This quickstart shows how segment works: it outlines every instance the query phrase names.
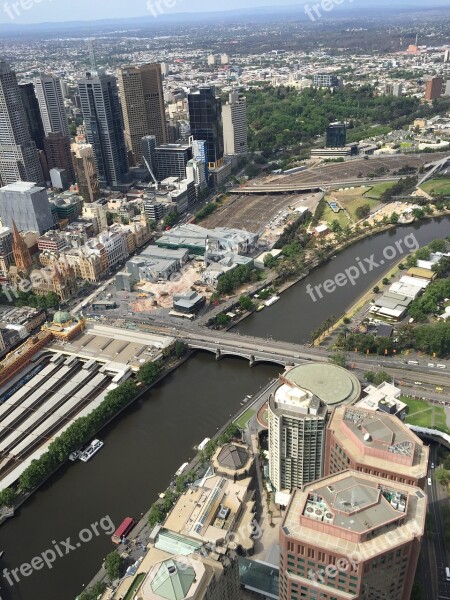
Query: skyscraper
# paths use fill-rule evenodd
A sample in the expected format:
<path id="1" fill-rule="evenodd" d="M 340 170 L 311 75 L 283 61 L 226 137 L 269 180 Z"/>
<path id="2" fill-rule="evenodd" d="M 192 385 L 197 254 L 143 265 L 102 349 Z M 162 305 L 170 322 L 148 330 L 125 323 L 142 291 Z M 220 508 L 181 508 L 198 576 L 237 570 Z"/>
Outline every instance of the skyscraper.
<path id="1" fill-rule="evenodd" d="M 35 80 L 36 93 L 41 113 L 45 134 L 54 133 L 60 133 L 68 137 L 70 137 L 67 118 L 65 110 L 64 101 L 60 79 L 52 75 L 47 75 L 43 74 Z"/>
<path id="2" fill-rule="evenodd" d="M 431 101 L 440 97 L 441 97 L 443 89 L 443 79 L 440 77 L 433 77 L 427 81 L 426 86 L 425 96 L 425 100 Z"/>
<path id="3" fill-rule="evenodd" d="M 41 115 L 38 101 L 35 93 L 35 89 L 33 83 L 28 83 L 19 85 L 20 92 L 22 97 L 22 101 L 31 138 L 35 143 L 37 148 L 40 150 L 44 150 L 44 140 L 45 134 Z"/>
<path id="4" fill-rule="evenodd" d="M 188 162 L 192 157 L 192 150 L 191 146 L 182 144 L 165 144 L 156 148 L 154 158 L 157 179 L 161 181 L 169 177 L 177 177 L 181 180 L 186 178 L 186 166 Z"/>
<path id="5" fill-rule="evenodd" d="M 194 140 L 204 140 L 206 144 L 206 157 L 208 168 L 213 169 L 222 165 L 224 152 L 223 145 L 222 116 L 221 98 L 217 96 L 215 86 L 201 86 L 197 91 L 193 92 L 188 95 L 189 116 L 190 122 L 191 134 Z"/>
<path id="6" fill-rule="evenodd" d="M 353 402 L 360 397 L 361 387 L 356 377 L 341 367 L 333 365 L 309 364 L 292 368 L 280 377 L 279 387 L 270 395 L 268 406 L 269 444 L 269 474 L 272 484 L 277 491 L 289 490 L 313 481 L 321 476 L 323 471 L 325 436 L 328 408 Z"/>
<path id="7" fill-rule="evenodd" d="M 223 107 L 223 125 L 224 151 L 226 155 L 246 155 L 248 150 L 247 139 L 247 125 L 246 102 L 246 98 L 235 89 L 229 94 L 229 101 Z"/>
<path id="8" fill-rule="evenodd" d="M 425 525 L 427 498 L 420 488 L 362 473 L 347 470 L 306 485 L 301 491 L 295 490 L 291 497 L 280 528 L 280 578 L 279 599 L 283 600 L 323 598 L 329 600 L 374 599 L 406 600 L 410 598 Z"/>
<path id="9" fill-rule="evenodd" d="M 119 87 L 124 123 L 125 139 L 127 148 L 133 152 L 137 164 L 142 164 L 142 137 L 149 135 L 154 135 L 158 146 L 168 142 L 165 114 L 163 90 L 160 64 L 153 63 L 136 66 L 130 66 L 119 69 L 118 74 Z"/>
<path id="10" fill-rule="evenodd" d="M 128 170 L 128 165 L 126 149 L 123 131 L 123 124 L 116 79 L 112 76 L 102 74 L 94 77 L 89 74 L 84 78 L 78 81 L 78 87 L 87 140 L 93 147 L 99 181 L 101 186 L 116 186 L 125 180 Z"/>
<path id="11" fill-rule="evenodd" d="M 75 181 L 75 175 L 71 151 L 70 138 L 60 132 L 53 133 L 49 133 L 45 138 L 44 143 L 44 148 L 48 163 L 49 169 L 58 168 L 65 170 L 69 181 L 72 185 Z"/>
<path id="12" fill-rule="evenodd" d="M 341 406 L 334 411 L 327 426 L 326 435 L 324 474 L 329 475 L 348 469 L 366 473 L 424 488 L 427 476 L 429 449 L 397 416 L 353 406 Z"/>
<path id="13" fill-rule="evenodd" d="M 54 222 L 46 189 L 31 182 L 20 181 L 8 185 L 0 189 L 0 216 L 3 226 L 13 229 L 15 224 L 20 231 L 33 231 L 37 232 L 41 235 L 54 227 Z"/>
<path id="14" fill-rule="evenodd" d="M 326 148 L 333 148 L 344 147 L 346 144 L 346 124 L 341 122 L 335 122 L 328 125 L 326 132 Z"/>
<path id="15" fill-rule="evenodd" d="M 0 184 L 5 185 L 21 180 L 30 181 L 35 181 L 39 184 L 44 184 L 44 179 L 35 142 L 31 139 L 21 95 L 15 73 L 6 62 L 0 60 Z"/>
<path id="16" fill-rule="evenodd" d="M 78 187 L 79 193 L 83 198 L 85 202 L 91 203 L 100 198 L 100 190 L 98 178 L 95 166 L 95 160 L 92 146 L 88 144 L 72 144 L 71 149 L 75 168 L 76 180 Z"/>

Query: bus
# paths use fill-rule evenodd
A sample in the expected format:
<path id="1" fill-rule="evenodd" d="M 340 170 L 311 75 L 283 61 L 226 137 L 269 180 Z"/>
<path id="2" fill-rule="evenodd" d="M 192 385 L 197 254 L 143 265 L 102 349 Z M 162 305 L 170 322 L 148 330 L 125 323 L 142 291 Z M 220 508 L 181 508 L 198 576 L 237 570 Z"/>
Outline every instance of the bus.
<path id="1" fill-rule="evenodd" d="M 450 567 L 447 566 L 445 569 L 446 580 L 449 581 L 450 581 Z"/>
<path id="2" fill-rule="evenodd" d="M 113 543 L 117 544 L 117 545 L 121 543 L 123 539 L 127 536 L 136 524 L 136 521 L 130 517 L 126 517 L 113 534 L 111 538 Z"/>

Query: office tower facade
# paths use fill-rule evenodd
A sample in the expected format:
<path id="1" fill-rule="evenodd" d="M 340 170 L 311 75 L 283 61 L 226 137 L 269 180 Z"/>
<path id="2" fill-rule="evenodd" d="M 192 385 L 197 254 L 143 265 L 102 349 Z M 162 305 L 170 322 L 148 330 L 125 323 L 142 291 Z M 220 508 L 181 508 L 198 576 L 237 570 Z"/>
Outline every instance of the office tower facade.
<path id="1" fill-rule="evenodd" d="M 154 156 L 156 173 L 157 178 L 161 181 L 169 177 L 177 177 L 181 180 L 186 178 L 186 166 L 188 162 L 192 157 L 192 149 L 190 145 L 174 144 L 164 144 L 166 145 L 156 147 Z"/>
<path id="2" fill-rule="evenodd" d="M 329 475 L 350 469 L 367 474 L 377 475 L 386 479 L 424 488 L 427 477 L 429 449 L 397 416 L 356 407 L 341 406 L 334 411 L 327 426 L 326 433 L 324 475 Z"/>
<path id="3" fill-rule="evenodd" d="M 60 132 L 50 133 L 44 138 L 44 149 L 49 169 L 59 168 L 65 170 L 70 184 L 75 183 L 75 175 L 71 151 L 70 138 Z"/>
<path id="4" fill-rule="evenodd" d="M 206 142 L 206 159 L 208 168 L 213 169 L 219 167 L 223 164 L 223 156 L 224 152 L 223 145 L 222 110 L 220 97 L 217 96 L 215 86 L 202 86 L 197 91 L 193 92 L 188 95 L 189 116 L 191 134 L 194 140 L 201 140 Z"/>
<path id="5" fill-rule="evenodd" d="M 442 96 L 443 83 L 443 79 L 440 77 L 433 77 L 427 81 L 426 86 L 425 96 L 425 100 L 430 101 L 438 98 Z"/>
<path id="6" fill-rule="evenodd" d="M 19 181 L 8 185 L 0 189 L 0 216 L 3 227 L 8 227 L 13 230 L 15 225 L 21 231 L 33 231 L 37 232 L 41 235 L 53 227 L 54 223 L 50 205 L 48 198 L 46 189 L 30 182 Z"/>
<path id="7" fill-rule="evenodd" d="M 202 165 L 204 176 L 206 183 L 208 180 L 208 174 L 207 151 L 206 142 L 203 140 L 194 140 L 191 135 L 189 142 L 192 147 L 193 158 Z"/>
<path id="8" fill-rule="evenodd" d="M 0 60 L 0 113 L 2 117 L 0 124 L 0 185 L 6 185 L 20 180 L 27 181 L 35 181 L 39 184 L 44 184 L 44 178 L 36 146 L 30 135 L 20 92 L 15 73 L 6 62 Z"/>
<path id="9" fill-rule="evenodd" d="M 92 145 L 94 153 L 98 177 L 101 186 L 105 187 L 118 185 L 125 180 L 128 172 L 128 165 L 125 141 L 123 131 L 123 122 L 116 80 L 113 76 L 106 75 L 92 76 L 88 73 L 86 78 L 78 81 L 78 87 L 83 117 L 86 129 L 87 142 Z"/>
<path id="10" fill-rule="evenodd" d="M 189 160 L 186 166 L 186 177 L 188 181 L 193 181 L 196 189 L 197 199 L 200 192 L 207 187 L 207 183 L 205 171 L 205 164 L 194 158 Z"/>
<path id="11" fill-rule="evenodd" d="M 72 144 L 71 148 L 72 152 L 73 163 L 75 168 L 75 176 L 79 193 L 85 202 L 90 203 L 94 202 L 100 198 L 100 189 L 98 177 L 95 166 L 95 159 L 93 149 L 90 144 Z"/>
<path id="12" fill-rule="evenodd" d="M 314 363 L 292 368 L 282 375 L 274 392 L 270 394 L 268 405 L 269 444 L 269 476 L 273 486 L 278 491 L 290 490 L 320 478 L 323 472 L 325 436 L 328 408 L 351 403 L 360 398 L 361 388 L 358 380 L 353 374 L 342 368 L 334 365 L 323 365 Z"/>
<path id="13" fill-rule="evenodd" d="M 446 84 L 444 94 L 446 96 L 450 96 L 450 80 L 449 78 L 446 82 Z"/>
<path id="14" fill-rule="evenodd" d="M 419 488 L 352 471 L 347 471 L 329 476 L 307 485 L 301 491 L 295 490 L 291 497 L 280 528 L 280 600 L 307 599 L 347 600 L 351 599 L 372 600 L 378 599 L 409 600 L 411 593 L 425 525 L 427 503 L 426 494 Z"/>
<path id="15" fill-rule="evenodd" d="M 10 228 L 4 227 L 0 227 L 0 277 L 4 282 L 7 277 L 10 267 L 14 264 L 13 245 L 13 234 Z"/>
<path id="16" fill-rule="evenodd" d="M 45 134 L 40 110 L 33 83 L 29 83 L 25 84 L 21 84 L 19 87 L 22 98 L 22 102 L 24 109 L 29 131 L 31 138 L 35 143 L 37 148 L 40 150 L 44 150 L 44 142 Z"/>
<path id="17" fill-rule="evenodd" d="M 58 77 L 43 74 L 35 80 L 36 94 L 38 101 L 46 136 L 51 133 L 60 133 L 68 137 L 69 133 L 68 122 L 65 110 L 64 101 L 60 80 Z"/>
<path id="18" fill-rule="evenodd" d="M 314 86 L 321 87 L 338 87 L 340 84 L 340 80 L 336 75 L 323 73 L 318 73 L 313 75 L 313 82 Z"/>
<path id="19" fill-rule="evenodd" d="M 337 122 L 331 124 L 327 127 L 326 134 L 326 148 L 333 148 L 344 147 L 346 144 L 346 127 L 345 123 Z"/>
<path id="20" fill-rule="evenodd" d="M 130 66 L 118 70 L 118 78 L 124 125 L 126 147 L 133 152 L 136 164 L 142 164 L 142 137 L 153 134 L 156 138 L 157 146 L 168 142 L 165 112 L 161 71 L 160 64 L 153 63 L 139 66 Z"/>
<path id="21" fill-rule="evenodd" d="M 247 134 L 247 121 L 246 98 L 235 89 L 229 94 L 229 101 L 222 107 L 223 120 L 224 153 L 227 155 L 246 155 L 248 151 Z"/>

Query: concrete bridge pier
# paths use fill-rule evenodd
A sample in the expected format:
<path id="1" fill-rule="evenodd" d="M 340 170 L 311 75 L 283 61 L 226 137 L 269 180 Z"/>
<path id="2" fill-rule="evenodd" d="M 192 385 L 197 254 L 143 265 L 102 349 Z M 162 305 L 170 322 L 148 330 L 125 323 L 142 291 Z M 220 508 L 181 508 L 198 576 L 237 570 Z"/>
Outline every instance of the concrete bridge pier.
<path id="1" fill-rule="evenodd" d="M 250 355 L 249 360 L 249 366 L 252 367 L 255 365 L 255 359 L 254 355 Z"/>
<path id="2" fill-rule="evenodd" d="M 222 358 L 222 354 L 220 349 L 218 347 L 216 350 L 215 357 L 216 361 L 218 361 Z"/>

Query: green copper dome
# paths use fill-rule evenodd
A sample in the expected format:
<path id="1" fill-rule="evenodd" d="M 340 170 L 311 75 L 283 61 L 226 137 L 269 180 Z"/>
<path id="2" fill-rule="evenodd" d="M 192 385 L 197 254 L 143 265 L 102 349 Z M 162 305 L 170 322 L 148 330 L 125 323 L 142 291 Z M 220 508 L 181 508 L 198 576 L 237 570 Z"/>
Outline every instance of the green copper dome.
<path id="1" fill-rule="evenodd" d="M 53 321 L 55 323 L 60 324 L 64 324 L 72 320 L 72 317 L 69 312 L 65 311 L 57 311 L 54 316 Z"/>

